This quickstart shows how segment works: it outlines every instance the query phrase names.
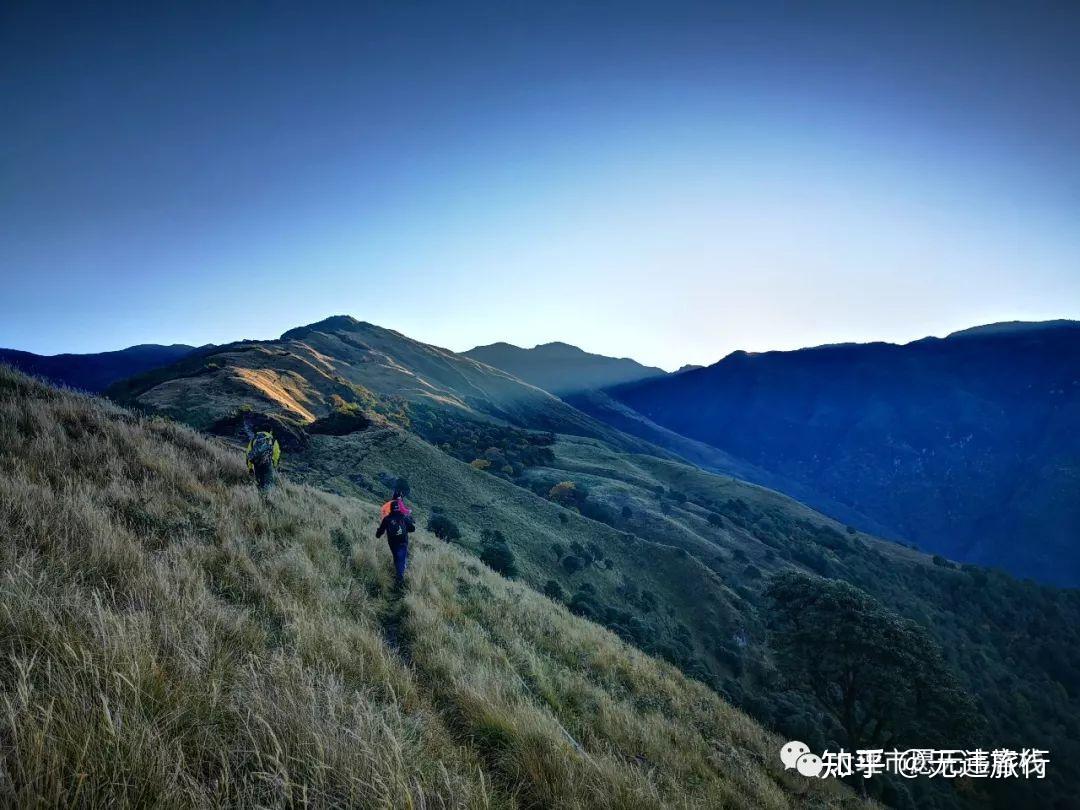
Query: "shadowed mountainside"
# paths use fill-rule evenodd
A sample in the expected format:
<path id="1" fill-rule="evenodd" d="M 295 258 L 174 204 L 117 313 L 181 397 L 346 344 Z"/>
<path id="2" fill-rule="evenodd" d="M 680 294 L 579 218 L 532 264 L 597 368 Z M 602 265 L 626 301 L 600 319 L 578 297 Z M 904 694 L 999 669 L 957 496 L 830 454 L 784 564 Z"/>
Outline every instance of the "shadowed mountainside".
<path id="1" fill-rule="evenodd" d="M 709 368 L 614 388 L 606 393 L 659 425 L 719 449 L 777 477 L 773 484 L 836 514 L 830 500 L 850 510 L 845 518 L 952 558 L 1005 568 L 1019 575 L 1065 585 L 1080 584 L 1080 419 L 1080 322 L 1057 321 L 1040 324 L 998 324 L 907 344 L 834 345 L 791 352 L 735 353 Z M 785 488 L 785 481 L 795 482 L 801 489 Z"/>
<path id="2" fill-rule="evenodd" d="M 10 349 L 0 349 L 0 361 L 31 375 L 43 377 L 55 383 L 90 392 L 100 392 L 119 381 L 174 362 L 196 351 L 195 347 L 180 344 L 168 345 L 144 344 L 115 351 L 91 354 L 63 354 L 47 356 Z"/>
<path id="3" fill-rule="evenodd" d="M 665 375 L 662 369 L 645 366 L 629 358 L 614 358 L 586 352 L 575 346 L 559 342 L 544 344 L 528 349 L 502 342 L 466 350 L 463 355 L 510 373 L 518 378 L 558 396 L 562 396 Z"/>
<path id="4" fill-rule="evenodd" d="M 595 419 L 666 450 L 706 471 L 730 476 L 784 493 L 824 513 L 845 524 L 854 524 L 873 534 L 888 536 L 889 532 L 879 523 L 851 506 L 827 495 L 807 484 L 757 466 L 711 445 L 682 435 L 660 425 L 604 391 L 592 391 L 565 397 L 567 402 Z"/>

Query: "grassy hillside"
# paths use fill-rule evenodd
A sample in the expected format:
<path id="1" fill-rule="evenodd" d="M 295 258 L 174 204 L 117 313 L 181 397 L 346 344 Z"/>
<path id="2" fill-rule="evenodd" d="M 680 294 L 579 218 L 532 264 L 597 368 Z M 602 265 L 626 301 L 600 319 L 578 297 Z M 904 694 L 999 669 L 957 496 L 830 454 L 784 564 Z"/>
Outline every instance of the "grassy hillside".
<path id="1" fill-rule="evenodd" d="M 263 501 L 248 483 L 240 455 L 168 421 L 138 417 L 103 401 L 59 391 L 0 368 L 0 562 L 1 709 L 0 714 L 0 803 L 10 806 L 159 807 L 231 806 L 500 807 L 773 807 L 854 806 L 859 801 L 835 784 L 791 776 L 778 768 L 778 740 L 704 687 L 519 584 L 508 583 L 462 552 L 420 532 L 406 596 L 393 595 L 387 550 L 372 537 L 376 506 L 287 483 Z"/>
<path id="2" fill-rule="evenodd" d="M 1059 753 L 1047 782 L 982 786 L 965 794 L 914 783 L 890 800 L 902 807 L 1046 807 L 1072 791 L 1080 730 L 1080 600 L 1077 593 L 1022 583 L 1000 573 L 952 563 L 851 530 L 775 492 L 667 459 L 620 452 L 597 440 L 562 435 L 552 446 L 552 459 L 510 481 L 458 461 L 405 431 L 387 426 L 340 437 L 314 436 L 308 449 L 289 460 L 294 475 L 345 494 L 382 499 L 397 476 L 407 476 L 422 524 L 435 515 L 449 518 L 461 533 L 455 544 L 481 554 L 495 530 L 505 533 L 523 582 L 552 593 L 575 612 L 607 626 L 625 640 L 708 683 L 769 727 L 818 747 L 835 746 L 840 733 L 806 696 L 790 689 L 772 661 L 763 588 L 770 574 L 793 569 L 846 580 L 928 629 L 978 703 L 987 727 L 982 742 L 992 746 L 1031 747 L 1030 739 Z M 552 488 L 573 481 L 578 500 L 562 505 L 548 498 Z M 950 745 L 971 746 L 972 740 L 951 740 Z"/>
<path id="3" fill-rule="evenodd" d="M 780 494 L 730 478 L 706 474 L 688 465 L 651 456 L 621 453 L 594 439 L 561 436 L 548 465 L 528 468 L 512 482 L 458 461 L 409 432 L 392 427 L 376 427 L 344 436 L 312 436 L 308 448 L 287 459 L 291 475 L 341 494 L 378 499 L 388 495 L 388 483 L 404 475 L 411 485 L 410 499 L 425 521 L 436 514 L 448 518 L 462 533 L 455 543 L 478 554 L 493 531 L 503 532 L 513 550 L 521 578 L 540 590 L 553 581 L 566 593 L 566 602 L 583 593 L 593 606 L 606 606 L 597 618 L 636 643 L 718 686 L 733 672 L 728 662 L 733 637 L 753 637 L 753 650 L 759 650 L 765 639 L 758 613 L 747 599 L 767 573 L 793 566 L 813 570 L 790 553 L 800 553 L 796 539 L 774 530 L 778 554 L 755 534 L 752 525 L 738 526 L 740 503 L 748 516 L 768 511 L 805 524 L 810 532 L 840 533 L 842 527 Z M 925 569 L 931 560 L 906 548 L 866 538 L 859 548 L 870 543 L 889 559 L 911 560 Z M 552 487 L 563 481 L 575 482 L 581 502 L 563 505 L 546 498 Z M 702 494 L 682 503 L 671 495 L 699 485 Z M 817 543 L 805 547 L 804 559 L 817 563 Z M 761 566 L 756 580 L 744 575 L 752 561 Z M 713 526 L 708 516 L 730 513 L 722 526 Z"/>
<path id="4" fill-rule="evenodd" d="M 537 496 L 526 489 L 457 461 L 408 433 L 387 428 L 341 437 L 314 436 L 308 449 L 289 461 L 291 474 L 339 493 L 381 499 L 388 491 L 384 482 L 403 474 L 411 484 L 410 502 L 416 506 L 423 525 L 435 514 L 449 519 L 462 533 L 455 543 L 479 555 L 494 532 L 501 532 L 512 549 L 521 579 L 539 590 L 555 581 L 569 596 L 586 586 L 601 603 L 619 607 L 622 626 L 635 619 L 640 636 L 658 640 L 653 652 L 670 651 L 669 659 L 702 677 L 723 671 L 711 648 L 712 638 L 737 632 L 740 599 L 693 555 L 598 522 Z M 625 597 L 627 582 L 633 582 L 637 590 L 651 595 L 649 608 Z M 583 562 L 575 570 L 565 559 L 576 554 Z"/>
<path id="5" fill-rule="evenodd" d="M 1039 784 L 1001 783 L 947 795 L 919 794 L 920 785 L 907 785 L 915 794 L 890 799 L 899 806 L 925 807 L 962 805 L 1035 808 L 1068 806 L 1080 776 L 1080 648 L 1080 592 L 1018 581 L 1002 572 L 952 562 L 851 530 L 776 492 L 665 459 L 616 452 L 595 441 L 564 437 L 555 446 L 556 466 L 526 471 L 541 492 L 554 480 L 572 480 L 588 493 L 585 509 L 626 532 L 647 537 L 659 545 L 684 551 L 708 569 L 709 579 L 723 584 L 732 611 L 697 641 L 713 655 L 701 665 L 713 675 L 707 680 L 764 724 L 819 748 L 840 737 L 827 719 L 802 695 L 792 691 L 774 665 L 766 625 L 768 610 L 761 594 L 770 574 L 795 569 L 845 581 L 871 593 L 895 611 L 923 625 L 940 644 L 949 663 L 978 702 L 986 745 L 1021 748 L 1031 739 L 1056 752 L 1054 773 Z M 699 672 L 698 662 L 675 655 L 646 634 L 639 637 L 626 636 L 690 671 Z M 711 597 L 698 578 L 688 588 L 703 605 Z M 971 740 L 953 740 L 950 744 L 971 747 Z"/>

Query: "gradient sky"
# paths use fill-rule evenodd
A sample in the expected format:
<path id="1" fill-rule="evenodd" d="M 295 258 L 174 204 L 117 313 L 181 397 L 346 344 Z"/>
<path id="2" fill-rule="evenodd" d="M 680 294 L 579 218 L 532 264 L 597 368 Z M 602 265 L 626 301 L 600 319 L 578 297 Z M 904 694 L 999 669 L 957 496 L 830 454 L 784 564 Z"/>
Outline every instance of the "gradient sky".
<path id="1" fill-rule="evenodd" d="M 0 345 L 44 353 L 106 350 L 142 342 L 202 343 L 266 337 L 331 314 L 347 313 L 456 350 L 500 340 L 528 346 L 555 339 L 665 367 L 713 362 L 734 349 L 792 348 L 835 341 L 906 340 L 997 320 L 1080 317 L 1080 12 L 1077 3 L 434 3 L 43 3 L 13 0 L 0 11 Z"/>

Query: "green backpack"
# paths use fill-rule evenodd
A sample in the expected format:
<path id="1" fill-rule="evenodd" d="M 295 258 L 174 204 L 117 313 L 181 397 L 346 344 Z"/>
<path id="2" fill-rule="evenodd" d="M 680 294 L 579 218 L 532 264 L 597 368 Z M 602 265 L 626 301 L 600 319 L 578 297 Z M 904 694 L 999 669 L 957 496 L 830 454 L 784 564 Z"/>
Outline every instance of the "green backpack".
<path id="1" fill-rule="evenodd" d="M 251 448 L 248 455 L 248 460 L 254 464 L 261 466 L 271 464 L 273 460 L 273 453 L 274 439 L 271 433 L 267 432 L 259 432 L 254 437 Z"/>

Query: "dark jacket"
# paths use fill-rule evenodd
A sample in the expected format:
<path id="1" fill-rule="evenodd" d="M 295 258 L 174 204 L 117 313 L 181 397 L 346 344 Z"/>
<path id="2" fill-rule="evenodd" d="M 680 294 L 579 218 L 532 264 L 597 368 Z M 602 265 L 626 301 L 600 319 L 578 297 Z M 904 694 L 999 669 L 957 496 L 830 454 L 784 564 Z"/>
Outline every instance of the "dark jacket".
<path id="1" fill-rule="evenodd" d="M 376 532 L 376 537 L 381 538 L 385 533 L 390 543 L 399 543 L 407 541 L 408 534 L 415 531 L 415 524 L 409 516 L 397 511 L 392 511 L 383 518 Z"/>

